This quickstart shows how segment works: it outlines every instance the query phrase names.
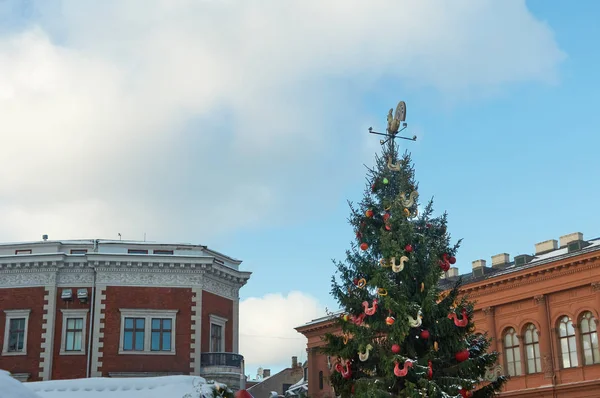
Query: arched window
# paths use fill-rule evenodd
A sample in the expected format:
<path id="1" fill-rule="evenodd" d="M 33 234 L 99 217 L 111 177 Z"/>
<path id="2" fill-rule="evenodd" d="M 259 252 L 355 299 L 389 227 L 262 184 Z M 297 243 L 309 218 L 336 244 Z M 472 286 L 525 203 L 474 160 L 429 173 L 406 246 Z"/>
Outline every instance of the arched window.
<path id="1" fill-rule="evenodd" d="M 322 390 L 323 390 L 323 381 L 324 383 L 323 376 L 323 371 L 320 371 L 319 374 L 319 389 Z"/>
<path id="2" fill-rule="evenodd" d="M 562 363 L 563 368 L 578 367 L 578 361 L 576 343 L 575 330 L 571 319 L 567 316 L 563 316 L 559 322 L 559 338 L 561 351 Z"/>
<path id="3" fill-rule="evenodd" d="M 521 365 L 521 358 L 520 353 L 519 342 L 517 337 L 516 332 L 512 327 L 506 330 L 504 338 L 504 347 L 506 363 L 506 367 L 510 376 L 517 376 L 522 374 Z"/>
<path id="4" fill-rule="evenodd" d="M 541 372 L 541 363 L 539 343 L 538 332 L 534 324 L 528 324 L 525 329 L 525 352 L 527 364 L 527 373 L 530 374 L 537 373 Z"/>
<path id="5" fill-rule="evenodd" d="M 585 365 L 600 364 L 600 355 L 597 332 L 596 321 L 592 313 L 588 311 L 582 315 L 580 326 L 581 335 Z"/>

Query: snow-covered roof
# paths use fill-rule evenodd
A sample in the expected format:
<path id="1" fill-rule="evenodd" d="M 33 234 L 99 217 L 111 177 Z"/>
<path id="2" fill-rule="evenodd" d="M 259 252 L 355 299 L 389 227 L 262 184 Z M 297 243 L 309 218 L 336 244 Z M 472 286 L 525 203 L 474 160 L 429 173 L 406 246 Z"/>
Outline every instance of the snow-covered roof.
<path id="1" fill-rule="evenodd" d="M 130 378 L 96 378 L 48 381 L 23 383 L 25 387 L 36 394 L 35 398 L 161 398 L 168 397 L 185 398 L 187 393 L 191 397 L 199 397 L 212 397 L 214 384 L 208 384 L 204 378 L 196 376 L 164 376 L 162 377 Z"/>

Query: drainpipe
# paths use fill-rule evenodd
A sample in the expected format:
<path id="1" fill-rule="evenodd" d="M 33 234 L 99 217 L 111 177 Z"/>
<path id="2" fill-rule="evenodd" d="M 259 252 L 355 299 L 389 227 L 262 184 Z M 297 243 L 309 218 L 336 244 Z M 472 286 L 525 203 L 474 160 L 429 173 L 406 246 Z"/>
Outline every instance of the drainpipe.
<path id="1" fill-rule="evenodd" d="M 92 267 L 93 271 L 93 283 L 91 291 L 90 310 L 90 315 L 88 337 L 87 364 L 86 369 L 86 378 L 90 377 L 91 358 L 92 340 L 93 334 L 94 316 L 95 302 L 96 280 L 96 266 Z"/>
<path id="2" fill-rule="evenodd" d="M 555 350 L 554 345 L 554 336 L 552 331 L 554 328 L 551 322 L 549 307 L 548 299 L 544 300 L 545 304 L 546 314 L 548 324 L 550 328 L 550 346 L 551 350 L 550 357 L 551 355 L 552 377 L 552 382 L 553 398 L 557 398 L 556 387 L 556 376 L 554 364 L 555 364 L 554 355 Z"/>

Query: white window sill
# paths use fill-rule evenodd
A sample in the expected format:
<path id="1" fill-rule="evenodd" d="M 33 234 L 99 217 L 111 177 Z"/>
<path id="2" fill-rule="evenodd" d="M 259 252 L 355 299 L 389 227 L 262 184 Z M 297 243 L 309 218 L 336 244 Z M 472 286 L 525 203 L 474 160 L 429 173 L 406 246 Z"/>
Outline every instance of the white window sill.
<path id="1" fill-rule="evenodd" d="M 62 355 L 70 356 L 81 355 L 85 355 L 87 354 L 83 351 L 60 351 L 59 354 Z"/>
<path id="2" fill-rule="evenodd" d="M 160 356 L 171 355 L 176 355 L 176 351 L 127 351 L 119 350 L 118 353 L 120 355 L 156 355 Z"/>
<path id="3" fill-rule="evenodd" d="M 2 352 L 2 356 L 26 356 L 27 354 L 26 350 L 21 352 Z"/>

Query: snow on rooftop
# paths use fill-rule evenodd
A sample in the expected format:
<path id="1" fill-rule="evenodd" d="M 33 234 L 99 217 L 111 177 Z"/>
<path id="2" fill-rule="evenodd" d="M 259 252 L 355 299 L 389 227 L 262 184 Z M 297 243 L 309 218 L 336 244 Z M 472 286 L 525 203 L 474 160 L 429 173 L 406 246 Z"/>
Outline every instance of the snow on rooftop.
<path id="1" fill-rule="evenodd" d="M 212 397 L 213 389 L 217 384 L 208 384 L 204 378 L 196 376 L 164 376 L 160 377 L 124 378 L 97 378 L 32 382 L 22 384 L 30 391 L 36 393 L 30 397 L 24 395 L 23 398 L 125 398 L 159 398 L 172 397 L 176 398 L 197 397 L 207 398 Z"/>

